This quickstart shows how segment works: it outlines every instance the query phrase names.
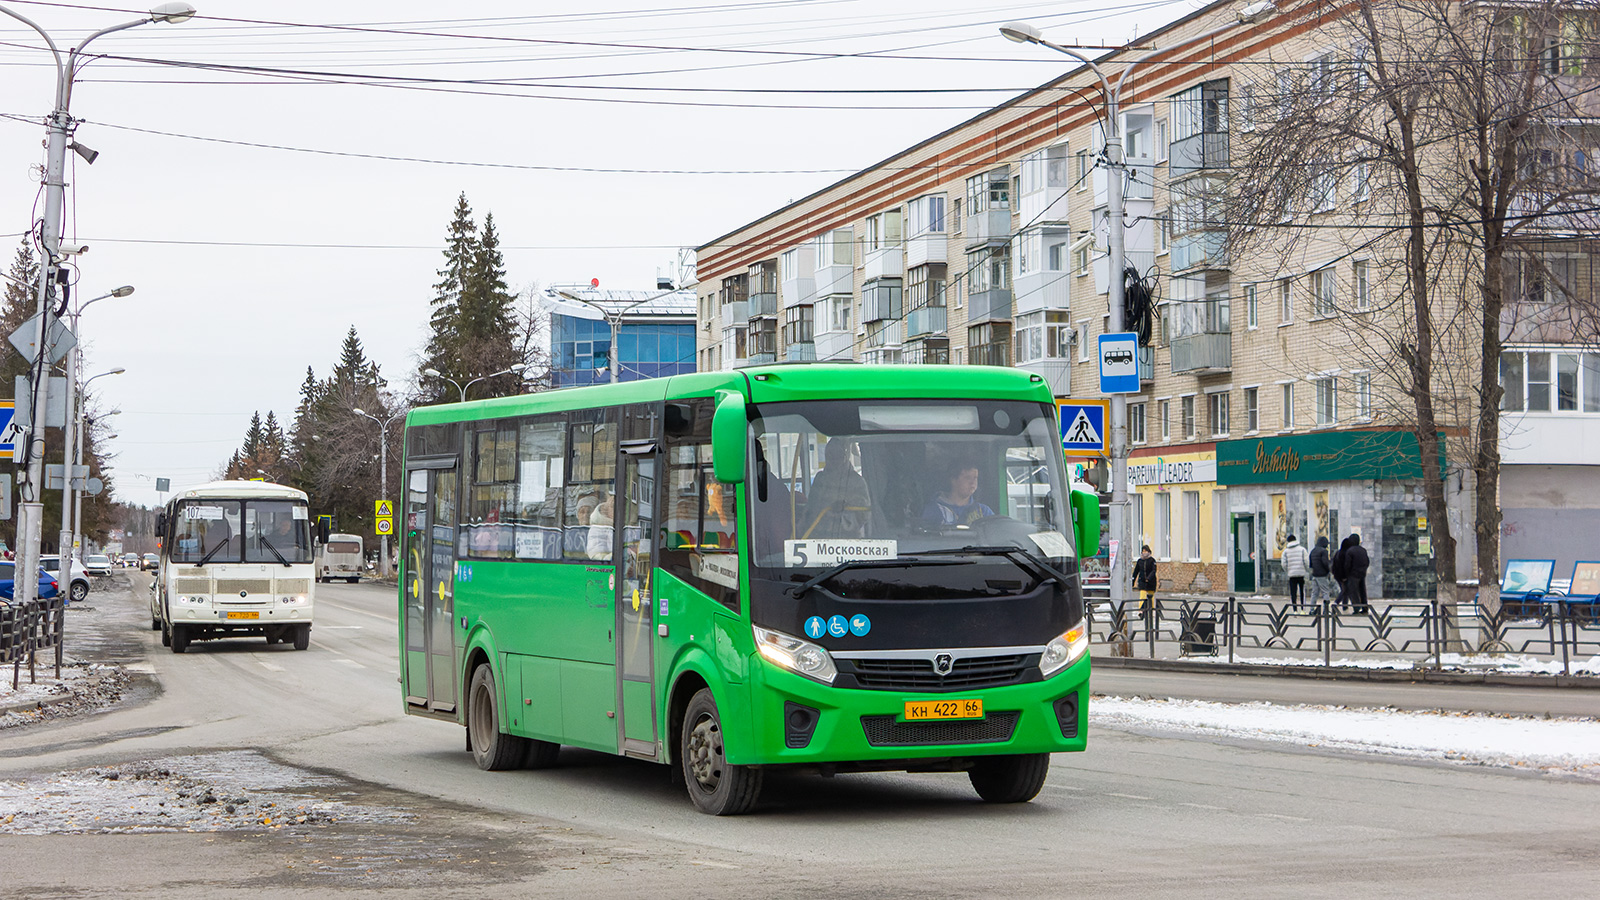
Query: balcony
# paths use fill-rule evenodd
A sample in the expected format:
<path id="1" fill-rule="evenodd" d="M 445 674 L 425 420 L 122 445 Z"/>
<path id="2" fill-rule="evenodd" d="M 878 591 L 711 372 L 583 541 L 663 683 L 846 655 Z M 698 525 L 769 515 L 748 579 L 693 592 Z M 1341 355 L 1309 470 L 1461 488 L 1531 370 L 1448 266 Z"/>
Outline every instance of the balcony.
<path id="1" fill-rule="evenodd" d="M 902 317 L 903 299 L 903 285 L 899 277 L 866 282 L 861 293 L 861 322 L 871 322 L 885 320 L 896 320 Z"/>
<path id="2" fill-rule="evenodd" d="M 986 343 L 975 344 L 968 348 L 968 364 L 1008 367 L 1011 365 L 1011 345 L 1009 340 L 1003 340 Z"/>
<path id="3" fill-rule="evenodd" d="M 1154 200 L 1154 160 L 1147 156 L 1130 156 L 1125 158 L 1126 167 L 1123 184 L 1123 201 L 1136 200 Z M 1108 203 L 1108 180 L 1109 170 L 1098 166 L 1090 172 L 1095 207 L 1104 206 Z"/>
<path id="4" fill-rule="evenodd" d="M 1173 180 L 1206 170 L 1225 170 L 1230 166 L 1229 135 L 1227 131 L 1206 131 L 1171 143 L 1170 149 L 1168 178 Z"/>
<path id="5" fill-rule="evenodd" d="M 925 339 L 909 341 L 903 349 L 903 362 L 907 364 L 920 365 L 942 365 L 949 364 L 950 358 L 948 338 L 942 337 L 929 337 Z"/>
<path id="6" fill-rule="evenodd" d="M 1141 250 L 1125 249 L 1124 256 L 1126 265 L 1134 268 L 1142 274 L 1148 275 L 1155 266 L 1155 254 L 1153 250 Z M 1109 254 L 1101 254 L 1093 260 L 1092 265 L 1097 293 L 1109 294 L 1110 265 Z"/>
<path id="7" fill-rule="evenodd" d="M 941 232 L 924 234 L 908 239 L 906 249 L 906 267 L 912 267 L 933 263 L 942 264 L 947 262 L 948 236 Z"/>
<path id="8" fill-rule="evenodd" d="M 947 328 L 947 308 L 943 306 L 930 306 L 910 311 L 906 317 L 906 331 L 908 335 L 913 337 L 925 335 L 943 335 Z"/>
<path id="9" fill-rule="evenodd" d="M 749 296 L 747 312 L 747 318 L 753 319 L 767 317 L 775 317 L 777 313 L 777 293 L 754 293 Z"/>
<path id="10" fill-rule="evenodd" d="M 748 312 L 749 304 L 746 300 L 720 304 L 719 317 L 721 322 L 725 327 L 735 322 L 741 322 L 749 318 Z"/>
<path id="11" fill-rule="evenodd" d="M 1206 332 L 1176 337 L 1172 340 L 1169 353 L 1172 374 L 1206 374 L 1227 372 L 1231 370 L 1231 332 Z"/>
<path id="12" fill-rule="evenodd" d="M 863 279 L 867 281 L 882 278 L 902 278 L 904 273 L 904 253 L 901 247 L 895 246 L 869 251 L 865 254 Z"/>
<path id="13" fill-rule="evenodd" d="M 785 359 L 791 361 L 813 361 L 817 359 L 815 344 L 810 341 L 791 343 L 786 346 Z"/>
<path id="14" fill-rule="evenodd" d="M 965 244 L 970 248 L 985 244 L 1004 243 L 1011 239 L 1011 210 L 1007 208 L 992 209 L 969 215 L 965 223 Z"/>
<path id="15" fill-rule="evenodd" d="M 1137 357 L 1137 366 L 1140 383 L 1154 382 L 1155 377 L 1154 368 L 1154 349 L 1151 345 L 1138 348 Z"/>
<path id="16" fill-rule="evenodd" d="M 1054 396 L 1070 396 L 1070 380 L 1071 360 L 1064 358 L 1043 358 L 1018 363 L 1017 368 L 1039 375 L 1050 388 Z"/>
<path id="17" fill-rule="evenodd" d="M 853 359 L 854 335 L 848 331 L 819 331 L 814 335 L 813 350 L 817 359 L 849 361 Z"/>
<path id="18" fill-rule="evenodd" d="M 1015 313 L 1019 315 L 1044 309 L 1067 309 L 1070 305 L 1071 273 L 1063 271 L 1043 271 L 1016 276 L 1013 281 L 1015 292 Z"/>
<path id="19" fill-rule="evenodd" d="M 833 264 L 831 265 L 819 265 L 815 268 L 813 277 L 815 296 L 823 297 L 835 294 L 849 294 L 854 292 L 853 266 L 845 264 Z"/>
<path id="20" fill-rule="evenodd" d="M 1210 269 L 1228 269 L 1230 265 L 1226 253 L 1226 234 L 1219 230 L 1206 230 L 1186 234 L 1173 240 L 1170 249 L 1172 272 L 1179 272 L 1198 267 Z"/>
<path id="21" fill-rule="evenodd" d="M 817 293 L 814 278 L 809 276 L 783 280 L 781 287 L 782 306 L 786 308 L 814 303 Z"/>
<path id="22" fill-rule="evenodd" d="M 967 321 L 969 325 L 979 324 L 986 321 L 1011 321 L 1013 314 L 1013 295 L 1011 290 L 990 289 L 986 291 L 974 292 L 968 295 L 968 310 Z"/>

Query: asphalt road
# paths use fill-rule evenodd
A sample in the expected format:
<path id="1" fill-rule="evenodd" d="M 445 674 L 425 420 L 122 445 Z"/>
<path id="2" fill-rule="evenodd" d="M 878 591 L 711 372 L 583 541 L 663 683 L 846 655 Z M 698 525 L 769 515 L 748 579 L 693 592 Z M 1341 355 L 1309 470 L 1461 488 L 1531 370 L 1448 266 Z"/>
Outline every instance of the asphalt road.
<path id="1" fill-rule="evenodd" d="M 565 750 L 561 768 L 489 774 L 474 768 L 458 727 L 404 716 L 397 686 L 393 591 L 365 585 L 321 587 L 311 650 L 301 653 L 257 639 L 196 644 L 182 657 L 165 651 L 149 627 L 141 590 L 94 595 L 76 647 L 147 668 L 153 688 L 114 711 L 0 734 L 0 779 L 238 749 L 293 766 L 325 796 L 392 813 L 390 821 L 203 833 L 13 835 L 0 826 L 0 868 L 8 897 L 214 897 L 220 893 L 272 897 L 359 890 L 383 897 L 614 896 L 853 897 L 1135 895 L 1218 897 L 1257 894 L 1303 897 L 1590 896 L 1600 869 L 1593 838 L 1600 784 L 1253 743 L 1181 739 L 1096 729 L 1088 753 L 1059 756 L 1043 795 L 1026 806 L 989 807 L 977 802 L 963 775 L 773 777 L 757 815 L 724 820 L 698 815 L 660 766 Z M 1223 699 L 1241 699 L 1283 680 L 1161 675 Z M 1097 673 L 1097 691 L 1174 695 L 1142 672 Z M 1329 702 L 1357 685 L 1311 681 L 1284 689 L 1309 702 Z"/>

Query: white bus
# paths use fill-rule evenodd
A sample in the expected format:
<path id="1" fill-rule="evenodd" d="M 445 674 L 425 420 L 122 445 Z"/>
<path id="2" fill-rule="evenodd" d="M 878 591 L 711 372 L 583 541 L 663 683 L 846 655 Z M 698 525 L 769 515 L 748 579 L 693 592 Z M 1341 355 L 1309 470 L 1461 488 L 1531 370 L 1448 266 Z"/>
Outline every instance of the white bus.
<path id="1" fill-rule="evenodd" d="M 292 641 L 296 651 L 308 648 L 313 614 L 313 573 L 311 532 L 306 493 L 287 486 L 253 481 L 217 481 L 178 492 L 157 517 L 156 530 L 161 552 L 151 623 L 162 631 L 162 642 L 176 653 L 184 653 L 191 641 L 250 635 L 264 636 L 269 644 Z"/>
<path id="2" fill-rule="evenodd" d="M 342 578 L 351 583 L 357 583 L 364 567 L 363 538 L 359 535 L 334 533 L 327 535 L 326 539 L 317 546 L 315 570 L 318 582 Z"/>

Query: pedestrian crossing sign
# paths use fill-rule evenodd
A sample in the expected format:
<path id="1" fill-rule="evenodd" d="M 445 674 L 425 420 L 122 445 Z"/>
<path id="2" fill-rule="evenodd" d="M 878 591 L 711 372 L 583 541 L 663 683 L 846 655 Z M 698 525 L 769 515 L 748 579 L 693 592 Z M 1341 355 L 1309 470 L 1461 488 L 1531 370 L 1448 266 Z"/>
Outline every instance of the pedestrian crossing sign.
<path id="1" fill-rule="evenodd" d="M 1101 456 L 1106 453 L 1109 400 L 1084 400 L 1066 399 L 1057 401 L 1059 415 L 1061 442 L 1064 453 L 1069 456 Z"/>
<path id="2" fill-rule="evenodd" d="M 387 500 L 379 500 L 375 502 L 375 517 L 381 518 L 384 517 L 389 517 L 393 515 L 392 502 Z"/>

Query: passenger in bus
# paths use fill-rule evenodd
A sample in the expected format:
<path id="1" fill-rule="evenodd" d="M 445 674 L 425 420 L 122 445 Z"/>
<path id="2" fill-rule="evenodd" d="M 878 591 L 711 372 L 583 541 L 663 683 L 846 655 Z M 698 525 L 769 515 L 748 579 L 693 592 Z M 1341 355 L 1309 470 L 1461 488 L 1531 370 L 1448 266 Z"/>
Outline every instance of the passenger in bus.
<path id="1" fill-rule="evenodd" d="M 587 543 L 587 556 L 592 559 L 610 559 L 613 554 L 613 498 L 602 489 L 599 494 L 601 498 L 594 506 L 588 517 L 589 527 Z"/>
<path id="2" fill-rule="evenodd" d="M 948 490 L 935 496 L 923 511 L 923 520 L 930 523 L 948 525 L 969 525 L 979 519 L 994 516 L 993 510 L 975 498 L 979 480 L 979 468 L 976 463 L 965 460 L 957 460 L 948 470 Z"/>
<path id="3" fill-rule="evenodd" d="M 825 465 L 813 480 L 805 508 L 806 526 L 799 536 L 804 538 L 825 537 L 832 538 L 861 537 L 865 536 L 872 506 L 867 483 L 854 464 L 855 442 L 842 438 L 833 438 L 824 446 Z"/>

